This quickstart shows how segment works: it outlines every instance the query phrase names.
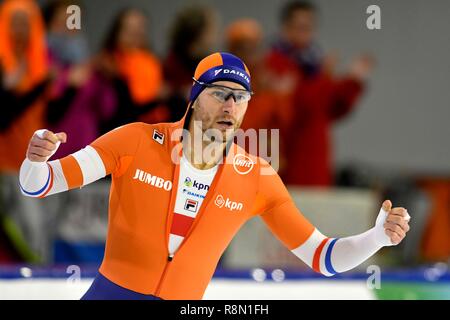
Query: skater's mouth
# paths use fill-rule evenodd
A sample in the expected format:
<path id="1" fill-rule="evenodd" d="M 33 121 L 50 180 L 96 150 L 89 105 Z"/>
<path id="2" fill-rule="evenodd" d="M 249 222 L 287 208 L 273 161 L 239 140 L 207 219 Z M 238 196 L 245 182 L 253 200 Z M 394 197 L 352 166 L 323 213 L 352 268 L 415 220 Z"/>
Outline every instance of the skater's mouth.
<path id="1" fill-rule="evenodd" d="M 228 115 L 229 116 L 225 115 L 221 118 L 219 118 L 216 122 L 222 130 L 223 129 L 228 129 L 233 127 L 235 123 L 234 118 Z"/>
<path id="2" fill-rule="evenodd" d="M 234 124 L 233 121 L 229 120 L 220 120 L 222 121 L 217 121 L 218 124 L 228 126 L 232 126 Z"/>

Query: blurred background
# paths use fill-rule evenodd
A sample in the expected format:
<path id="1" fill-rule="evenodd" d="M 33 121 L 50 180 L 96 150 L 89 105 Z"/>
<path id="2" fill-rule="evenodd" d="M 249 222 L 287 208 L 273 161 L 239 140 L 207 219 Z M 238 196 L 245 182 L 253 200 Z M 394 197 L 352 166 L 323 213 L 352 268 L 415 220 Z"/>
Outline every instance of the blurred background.
<path id="1" fill-rule="evenodd" d="M 443 0 L 260 1 L 170 1 L 118 0 L 62 1 L 5 0 L 0 3 L 0 299 L 78 299 L 86 290 L 102 259 L 106 233 L 109 182 L 107 178 L 80 189 L 42 199 L 27 198 L 21 195 L 18 185 L 18 172 L 33 132 L 41 128 L 67 132 L 68 140 L 51 159 L 58 159 L 79 150 L 101 135 L 123 124 L 135 121 L 154 123 L 179 120 L 184 113 L 195 67 L 204 56 L 219 50 L 231 52 L 241 57 L 250 69 L 254 93 L 242 128 L 279 129 L 279 153 L 275 165 L 299 208 L 323 233 L 333 237 L 357 234 L 373 226 L 382 200 L 388 198 L 397 206 L 405 206 L 412 217 L 409 235 L 399 246 L 383 249 L 359 268 L 331 279 L 325 279 L 311 271 L 277 241 L 259 219 L 249 221 L 240 231 L 223 256 L 205 298 L 278 299 L 450 299 L 450 142 L 450 89 L 450 19 L 450 2 Z M 368 6 L 376 4 L 380 10 L 380 29 L 370 29 L 372 12 L 367 12 Z M 367 285 L 374 265 L 381 269 L 381 289 Z"/>

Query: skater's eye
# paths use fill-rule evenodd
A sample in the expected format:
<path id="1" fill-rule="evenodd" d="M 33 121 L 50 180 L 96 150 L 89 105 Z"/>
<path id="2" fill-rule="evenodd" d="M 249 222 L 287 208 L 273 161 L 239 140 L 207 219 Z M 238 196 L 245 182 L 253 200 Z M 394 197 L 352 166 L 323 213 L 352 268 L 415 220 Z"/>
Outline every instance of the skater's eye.
<path id="1" fill-rule="evenodd" d="M 229 94 L 223 90 L 219 89 L 215 89 L 211 91 L 211 95 L 217 99 L 221 102 L 223 102 L 225 101 L 225 97 Z"/>
<path id="2" fill-rule="evenodd" d="M 237 104 L 243 103 L 249 101 L 251 97 L 250 93 L 246 92 L 235 92 L 234 94 L 235 100 Z"/>
<path id="3" fill-rule="evenodd" d="M 223 103 L 231 97 L 233 97 L 234 100 L 236 104 L 240 104 L 249 101 L 251 97 L 251 93 L 243 90 L 236 90 L 216 89 L 211 89 L 210 94 L 220 102 Z"/>

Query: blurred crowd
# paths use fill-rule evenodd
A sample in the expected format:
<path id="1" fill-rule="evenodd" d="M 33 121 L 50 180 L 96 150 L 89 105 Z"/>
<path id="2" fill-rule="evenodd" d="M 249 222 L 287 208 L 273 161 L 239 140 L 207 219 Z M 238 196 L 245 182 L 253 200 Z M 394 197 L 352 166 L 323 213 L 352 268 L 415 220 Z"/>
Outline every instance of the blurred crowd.
<path id="1" fill-rule="evenodd" d="M 282 9 L 279 36 L 266 47 L 262 28 L 258 21 L 244 17 L 225 27 L 223 43 L 218 37 L 218 13 L 212 8 L 198 5 L 181 9 L 175 16 L 170 31 L 166 57 L 159 57 L 150 49 L 148 30 L 148 17 L 137 8 L 127 8 L 118 13 L 106 34 L 99 53 L 90 52 L 85 34 L 79 30 L 69 30 L 66 25 L 67 15 L 66 10 L 74 1 L 50 1 L 42 10 L 31 0 L 7 0 L 1 6 L 0 66 L 2 81 L 1 96 L 5 106 L 15 106 L 5 109 L 1 124 L 1 146 L 0 171 L 17 171 L 23 159 L 28 140 L 38 127 L 67 132 L 69 138 L 67 143 L 62 145 L 54 157 L 59 158 L 74 152 L 87 145 L 100 135 L 128 122 L 141 121 L 152 123 L 180 120 L 184 114 L 195 68 L 199 61 L 218 46 L 241 57 L 250 68 L 255 95 L 250 102 L 243 129 L 280 129 L 281 161 L 280 173 L 287 184 L 327 186 L 333 184 L 331 164 L 329 128 L 333 122 L 349 114 L 353 109 L 359 96 L 363 93 L 365 81 L 372 67 L 371 58 L 367 55 L 356 58 L 343 76 L 335 75 L 336 56 L 324 54 L 316 41 L 316 8 L 307 2 L 291 2 Z"/>
<path id="2" fill-rule="evenodd" d="M 9 211 L 27 211 L 21 219 L 48 230 L 54 224 L 55 217 L 49 216 L 47 220 L 35 221 L 37 206 L 35 201 L 22 199 L 17 184 L 17 174 L 25 155 L 29 139 L 36 129 L 47 128 L 55 132 L 65 131 L 69 140 L 62 145 L 52 159 L 57 159 L 81 149 L 103 134 L 126 123 L 137 121 L 151 123 L 177 121 L 184 115 L 196 65 L 204 57 L 218 48 L 243 58 L 250 70 L 254 95 L 251 99 L 242 129 L 279 129 L 280 136 L 279 173 L 287 185 L 328 187 L 336 184 L 332 161 L 331 128 L 334 123 L 350 115 L 358 105 L 358 100 L 364 92 L 375 62 L 369 53 L 355 56 L 343 72 L 337 73 L 339 59 L 335 53 L 325 53 L 317 41 L 318 9 L 310 2 L 294 1 L 286 3 L 279 11 L 279 31 L 275 37 L 268 37 L 257 20 L 243 17 L 222 28 L 218 24 L 220 12 L 206 5 L 189 5 L 175 13 L 171 24 L 165 56 L 158 56 L 152 49 L 149 33 L 148 16 L 139 8 L 129 7 L 119 12 L 111 22 L 98 51 L 94 53 L 89 46 L 86 30 L 69 30 L 66 25 L 68 5 L 79 4 L 84 11 L 82 4 L 74 0 L 47 1 L 42 8 L 31 0 L 4 0 L 0 5 L 0 100 L 2 113 L 0 119 L 0 190 L 3 194 L 1 208 L 11 207 Z M 8 239 L 21 232 L 20 223 L 2 210 L 0 214 L 3 232 L 0 232 L 0 261 L 19 260 L 24 257 L 8 247 Z M 14 247 L 21 247 L 21 240 L 16 240 Z M 14 200 L 19 198 L 18 205 L 12 209 Z M 217 37 L 222 30 L 223 38 Z"/>

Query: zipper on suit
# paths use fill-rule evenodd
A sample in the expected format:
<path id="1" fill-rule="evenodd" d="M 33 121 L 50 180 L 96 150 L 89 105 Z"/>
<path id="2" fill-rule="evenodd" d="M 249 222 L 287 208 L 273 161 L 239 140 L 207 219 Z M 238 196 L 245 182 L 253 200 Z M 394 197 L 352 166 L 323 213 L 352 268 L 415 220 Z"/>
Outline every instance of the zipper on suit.
<path id="1" fill-rule="evenodd" d="M 167 261 L 165 266 L 161 277 L 156 290 L 155 293 L 155 295 L 159 297 L 159 292 L 160 294 L 162 284 L 165 278 L 166 274 L 171 262 L 172 261 L 174 256 L 173 254 L 169 254 L 167 258 Z"/>
<path id="2" fill-rule="evenodd" d="M 200 210 L 191 227 L 183 241 L 177 250 L 178 251 L 183 247 L 186 242 L 193 231 L 214 194 L 215 190 L 224 166 L 224 164 L 220 164 L 214 180 L 203 202 Z M 168 220 L 166 227 L 166 233 L 169 232 L 166 236 L 166 247 L 168 250 L 169 246 L 168 242 L 170 231 L 170 226 L 169 226 L 172 222 L 173 215 L 176 198 L 176 195 L 178 191 L 179 167 L 180 165 L 178 164 L 175 170 L 175 176 L 176 182 L 173 186 L 169 209 Z M 165 266 L 161 277 L 156 290 L 155 295 L 158 296 L 161 290 L 162 285 L 167 273 L 167 271 L 173 259 L 175 254 L 168 253 L 167 261 Z"/>

